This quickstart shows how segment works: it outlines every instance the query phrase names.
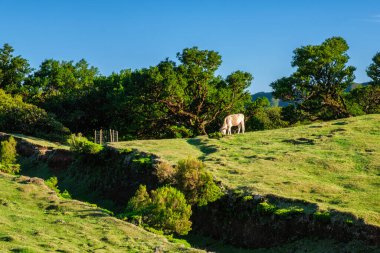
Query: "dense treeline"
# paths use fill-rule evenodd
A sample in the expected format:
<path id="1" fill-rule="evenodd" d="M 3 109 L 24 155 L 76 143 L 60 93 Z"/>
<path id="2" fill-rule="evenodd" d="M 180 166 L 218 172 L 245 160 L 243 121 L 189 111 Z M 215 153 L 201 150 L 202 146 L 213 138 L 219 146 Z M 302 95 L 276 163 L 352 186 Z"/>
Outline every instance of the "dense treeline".
<path id="1" fill-rule="evenodd" d="M 60 122 L 72 132 L 81 132 L 91 137 L 94 129 L 107 128 L 119 129 L 121 139 L 148 138 L 188 137 L 217 131 L 224 117 L 228 114 L 242 112 L 246 114 L 248 130 L 258 130 L 285 127 L 296 123 L 319 119 L 333 119 L 368 113 L 380 113 L 380 53 L 375 54 L 367 70 L 367 74 L 372 80 L 368 86 L 356 88 L 348 92 L 348 87 L 353 84 L 355 67 L 347 65 L 349 57 L 347 53 L 348 45 L 344 39 L 339 37 L 331 37 L 319 45 L 309 45 L 295 49 L 292 64 L 296 71 L 291 76 L 281 78 L 271 84 L 274 96 L 290 104 L 285 108 L 271 107 L 269 102 L 264 97 L 251 102 L 251 96 L 247 90 L 253 79 L 252 74 L 238 70 L 224 78 L 216 74 L 222 62 L 221 55 L 215 51 L 201 50 L 196 47 L 188 48 L 177 54 L 177 61 L 166 59 L 154 66 L 135 70 L 126 69 L 108 76 L 101 75 L 98 70 L 83 59 L 77 62 L 48 59 L 42 62 L 38 69 L 33 70 L 26 59 L 13 55 L 13 48 L 7 44 L 0 48 L 0 88 L 6 92 L 1 96 L 12 96 L 15 100 L 14 104 L 20 104 L 20 108 L 28 107 L 24 114 L 29 115 L 29 111 L 41 108 L 40 114 L 58 129 L 63 127 L 55 122 Z M 0 121 L 3 131 L 18 131 L 34 135 L 32 128 L 26 130 L 16 126 L 9 130 L 2 117 Z M 1 115 L 8 115 L 3 104 Z M 44 131 L 44 127 L 37 127 L 40 132 Z"/>

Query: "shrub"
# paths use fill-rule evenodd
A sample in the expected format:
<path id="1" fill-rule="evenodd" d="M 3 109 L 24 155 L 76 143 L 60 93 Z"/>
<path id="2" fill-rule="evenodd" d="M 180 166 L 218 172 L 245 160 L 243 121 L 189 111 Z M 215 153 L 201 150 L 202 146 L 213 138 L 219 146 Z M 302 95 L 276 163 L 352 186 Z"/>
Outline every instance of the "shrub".
<path id="1" fill-rule="evenodd" d="M 262 202 L 258 204 L 257 209 L 259 213 L 266 214 L 271 214 L 275 212 L 276 210 L 276 206 L 267 202 Z"/>
<path id="2" fill-rule="evenodd" d="M 90 141 L 80 133 L 76 135 L 74 134 L 73 133 L 67 141 L 70 147 L 70 150 L 74 152 L 80 153 L 91 154 L 95 154 L 99 152 L 103 149 L 103 146 L 99 144 L 94 143 Z"/>
<path id="3" fill-rule="evenodd" d="M 209 202 L 213 202 L 222 196 L 222 192 L 220 188 L 216 185 L 211 174 L 206 171 L 204 165 L 200 160 L 194 159 L 188 158 L 188 159 L 179 161 L 177 166 L 176 181 L 178 187 L 185 195 L 189 203 L 193 205 L 196 204 L 199 206 L 205 205 Z"/>
<path id="4" fill-rule="evenodd" d="M 16 146 L 17 142 L 11 135 L 7 141 L 3 141 L 1 142 L 0 157 L 0 163 L 5 164 L 12 164 L 16 163 L 17 155 Z"/>
<path id="5" fill-rule="evenodd" d="M 11 135 L 8 140 L 4 141 L 1 142 L 0 153 L 0 171 L 7 173 L 13 174 L 18 173 L 20 169 L 20 165 L 16 164 L 17 158 L 16 144 L 17 144 L 15 140 Z"/>
<path id="6" fill-rule="evenodd" d="M 208 137 L 212 139 L 219 139 L 223 137 L 223 134 L 220 132 L 216 132 L 208 134 Z"/>
<path id="7" fill-rule="evenodd" d="M 178 190 L 170 186 L 165 186 L 152 191 L 150 197 L 145 186 L 140 185 L 134 197 L 132 197 L 127 206 L 127 217 L 134 220 L 138 220 L 138 223 L 152 227 L 157 230 L 162 230 L 164 234 L 176 233 L 182 235 L 187 234 L 191 229 L 191 223 L 190 219 L 191 213 L 191 206 L 186 203 L 185 196 Z"/>
<path id="8" fill-rule="evenodd" d="M 41 137 L 56 141 L 64 141 L 67 137 L 70 131 L 66 128 L 51 115 L 44 110 L 34 105 L 29 104 L 22 101 L 21 97 L 14 97 L 6 93 L 0 88 L 0 127 L 3 131 L 14 132 Z"/>
<path id="9" fill-rule="evenodd" d="M 331 215 L 330 212 L 326 211 L 318 211 L 314 213 L 313 216 L 316 221 L 319 221 L 323 223 L 330 223 L 331 219 Z"/>
<path id="10" fill-rule="evenodd" d="M 281 115 L 282 109 L 279 107 L 270 107 L 268 108 L 261 108 L 256 111 L 252 117 L 248 120 L 246 124 L 248 129 L 255 130 L 265 130 L 272 129 L 283 128 L 288 126 L 288 122 L 283 120 Z"/>
<path id="11" fill-rule="evenodd" d="M 57 186 L 58 185 L 58 181 L 57 177 L 53 176 L 55 177 L 50 177 L 49 179 L 45 180 L 45 184 L 51 189 L 58 193 L 59 193 L 59 190 Z"/>
<path id="12" fill-rule="evenodd" d="M 160 183 L 175 183 L 176 168 L 170 164 L 166 162 L 162 162 L 162 160 L 156 167 L 155 173 Z"/>
<path id="13" fill-rule="evenodd" d="M 72 199 L 71 195 L 66 189 L 61 193 L 59 195 L 60 197 L 66 199 Z"/>
<path id="14" fill-rule="evenodd" d="M 178 138 L 188 138 L 194 136 L 193 131 L 183 126 L 170 126 L 169 129 L 171 137 Z"/>
<path id="15" fill-rule="evenodd" d="M 274 211 L 274 214 L 281 217 L 288 217 L 295 214 L 301 214 L 305 211 L 304 210 L 303 208 L 295 207 L 291 207 L 289 208 L 284 208 L 278 209 Z"/>

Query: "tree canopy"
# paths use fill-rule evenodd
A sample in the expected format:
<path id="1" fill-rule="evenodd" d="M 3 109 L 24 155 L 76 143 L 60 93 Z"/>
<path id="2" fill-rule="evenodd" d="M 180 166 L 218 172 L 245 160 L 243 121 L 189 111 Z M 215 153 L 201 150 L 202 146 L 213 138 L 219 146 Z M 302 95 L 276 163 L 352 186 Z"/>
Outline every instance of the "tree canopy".
<path id="1" fill-rule="evenodd" d="M 182 125 L 193 130 L 197 134 L 205 134 L 207 126 L 223 114 L 235 112 L 244 110 L 244 104 L 250 101 L 250 95 L 246 90 L 249 86 L 253 78 L 251 74 L 246 72 L 238 71 L 231 74 L 225 79 L 214 74 L 219 67 L 222 61 L 220 56 L 216 51 L 201 50 L 196 47 L 191 48 L 187 48 L 176 55 L 179 61 L 178 65 L 174 62 L 167 59 L 161 62 L 156 66 L 136 72 L 132 75 L 133 81 L 130 91 L 135 90 L 131 95 L 137 101 L 144 104 L 144 107 L 157 108 L 160 112 L 149 115 L 148 119 L 156 117 L 161 124 L 169 126 L 172 124 Z"/>
<path id="2" fill-rule="evenodd" d="M 372 79 L 372 80 L 371 84 L 373 85 L 380 86 L 380 52 L 378 52 L 372 59 L 373 63 L 369 65 L 369 66 L 366 71 L 368 76 Z"/>
<path id="3" fill-rule="evenodd" d="M 333 37 L 326 40 L 320 45 L 308 45 L 295 49 L 291 66 L 297 69 L 291 76 L 282 78 L 272 83 L 273 93 L 275 97 L 295 104 L 305 111 L 318 118 L 334 118 L 348 116 L 349 114 L 343 97 L 343 93 L 352 83 L 355 77 L 354 75 L 355 67 L 346 65 L 349 59 L 347 52 L 349 47 L 345 40 L 340 37 Z"/>
<path id="4" fill-rule="evenodd" d="M 22 84 L 26 77 L 32 70 L 29 65 L 28 61 L 20 56 L 13 56 L 14 49 L 7 43 L 3 45 L 3 48 L 0 48 L 0 88 L 10 93 L 14 93 L 21 88 Z"/>

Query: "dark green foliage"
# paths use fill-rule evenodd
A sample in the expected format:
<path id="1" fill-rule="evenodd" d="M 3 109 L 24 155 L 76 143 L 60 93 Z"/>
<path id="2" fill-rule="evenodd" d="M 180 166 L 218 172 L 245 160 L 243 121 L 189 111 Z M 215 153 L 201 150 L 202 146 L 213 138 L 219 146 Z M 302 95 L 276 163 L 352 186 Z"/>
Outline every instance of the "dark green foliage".
<path id="1" fill-rule="evenodd" d="M 99 144 L 94 143 L 90 141 L 79 133 L 80 134 L 72 134 L 68 140 L 67 141 L 70 146 L 70 150 L 77 153 L 91 154 L 95 154 L 99 152 L 103 149 L 103 146 Z"/>
<path id="2" fill-rule="evenodd" d="M 192 130 L 195 135 L 206 133 L 206 127 L 226 114 L 237 111 L 243 111 L 245 103 L 249 101 L 250 97 L 246 90 L 253 78 L 248 72 L 237 71 L 228 76 L 225 80 L 215 74 L 221 63 L 221 57 L 217 52 L 199 49 L 195 47 L 185 49 L 177 55 L 180 65 L 167 59 L 156 66 L 136 71 L 132 75 L 131 85 L 125 88 L 130 97 L 129 113 L 134 115 L 132 125 L 137 126 L 144 126 L 140 134 L 161 138 L 167 135 L 166 130 L 169 126 L 180 125 Z"/>
<path id="3" fill-rule="evenodd" d="M 29 65 L 28 61 L 20 56 L 13 56 L 14 49 L 8 44 L 4 44 L 2 49 L 0 47 L 0 89 L 3 89 L 9 93 L 13 93 L 12 94 L 20 92 L 23 82 L 27 75 L 30 73 L 31 69 Z"/>
<path id="4" fill-rule="evenodd" d="M 223 134 L 220 132 L 216 132 L 208 134 L 208 137 L 212 139 L 218 139 L 223 138 Z"/>
<path id="5" fill-rule="evenodd" d="M 55 176 L 53 176 L 44 181 L 46 182 L 45 183 L 48 187 L 56 192 L 58 196 L 64 199 L 72 199 L 71 195 L 66 189 L 62 192 L 59 190 L 58 185 L 58 178 Z"/>
<path id="6" fill-rule="evenodd" d="M 65 199 L 72 199 L 71 194 L 65 189 L 62 193 L 61 192 L 59 196 Z"/>
<path id="7" fill-rule="evenodd" d="M 16 147 L 17 143 L 13 136 L 10 136 L 9 139 L 1 142 L 0 157 L 0 162 L 4 164 L 12 164 L 16 163 L 17 158 L 17 154 Z"/>
<path id="8" fill-rule="evenodd" d="M 46 113 L 46 111 L 30 104 L 24 103 L 19 96 L 14 97 L 6 93 L 0 88 L 0 128 L 3 131 L 26 134 L 53 140 L 60 141 L 66 140 L 69 130 L 63 126 L 60 122 L 56 121 L 54 117 Z"/>
<path id="9" fill-rule="evenodd" d="M 59 193 L 59 190 L 57 184 L 58 186 L 58 180 L 56 176 L 52 176 L 54 177 L 50 177 L 49 179 L 45 180 L 45 184 L 51 189 L 58 193 Z"/>
<path id="10" fill-rule="evenodd" d="M 139 220 L 142 224 L 150 226 L 156 229 L 161 230 L 166 234 L 176 233 L 182 235 L 187 234 L 191 229 L 191 223 L 190 219 L 191 213 L 191 207 L 186 202 L 184 195 L 176 189 L 170 186 L 165 186 L 152 191 L 150 197 L 145 186 L 140 185 L 140 186 L 135 195 L 128 203 L 126 216 L 130 218 Z"/>
<path id="11" fill-rule="evenodd" d="M 318 211 L 314 213 L 313 216 L 315 220 L 323 223 L 330 223 L 331 221 L 331 216 L 330 212 L 326 211 Z"/>
<path id="12" fill-rule="evenodd" d="M 310 45 L 295 49 L 292 63 L 292 67 L 297 67 L 296 71 L 289 77 L 282 78 L 272 83 L 271 86 L 274 90 L 273 95 L 277 98 L 294 103 L 309 114 L 314 118 L 328 119 L 344 117 L 349 115 L 343 96 L 344 91 L 350 86 L 355 77 L 353 73 L 355 69 L 353 66 L 346 66 L 349 59 L 347 54 L 348 46 L 345 40 L 340 37 L 333 37 L 326 40 L 320 45 Z"/>
<path id="13" fill-rule="evenodd" d="M 380 86 L 380 52 L 379 52 L 375 54 L 375 55 L 372 59 L 373 63 L 368 67 L 366 71 L 368 76 L 372 79 L 372 80 L 371 84 L 378 87 Z"/>
<path id="14" fill-rule="evenodd" d="M 191 205 L 197 204 L 199 206 L 207 205 L 207 203 L 215 201 L 223 195 L 221 190 L 215 183 L 211 174 L 205 170 L 205 166 L 200 160 L 194 159 L 188 158 L 188 159 L 179 161 L 177 166 L 176 181 L 178 188 L 185 194 L 186 198 Z"/>
<path id="15" fill-rule="evenodd" d="M 362 115 L 368 113 L 380 113 L 380 86 L 372 85 L 362 87 L 358 87 L 349 92 L 345 97 L 347 101 L 348 106 L 353 115 L 357 116 Z"/>
<path id="16" fill-rule="evenodd" d="M 310 116 L 310 114 L 304 111 L 300 108 L 294 105 L 295 104 L 291 104 L 287 106 L 282 108 L 281 113 L 282 118 L 292 125 L 300 122 L 305 122 L 309 120 Z"/>
<path id="17" fill-rule="evenodd" d="M 192 137 L 194 136 L 193 131 L 183 126 L 170 126 L 169 128 L 171 132 L 172 136 L 170 137 L 179 138 L 187 138 Z"/>
<path id="18" fill-rule="evenodd" d="M 20 165 L 16 164 L 17 158 L 16 144 L 17 144 L 16 140 L 11 136 L 10 135 L 9 139 L 1 142 L 0 153 L 0 171 L 7 173 L 13 174 L 18 173 L 20 169 Z"/>
<path id="19" fill-rule="evenodd" d="M 57 116 L 58 120 L 74 132 L 79 132 L 92 124 L 90 120 L 94 110 L 99 113 L 97 100 L 91 94 L 96 91 L 94 85 L 94 79 L 98 72 L 96 68 L 92 67 L 83 59 L 75 63 L 72 61 L 60 61 L 49 59 L 42 62 L 38 70 L 28 77 L 23 86 L 23 93 L 27 101 L 36 105 Z M 101 99 L 106 94 L 102 94 L 98 99 Z"/>
<path id="20" fill-rule="evenodd" d="M 373 62 L 367 69 L 367 75 L 373 80 L 367 86 L 361 87 L 360 86 L 350 91 L 346 96 L 347 103 L 349 108 L 353 115 L 361 115 L 367 113 L 380 113 L 380 51 L 372 58 Z"/>
<path id="21" fill-rule="evenodd" d="M 276 208 L 276 206 L 267 202 L 262 202 L 257 205 L 257 210 L 259 213 L 266 214 L 271 214 L 275 212 Z"/>
<path id="22" fill-rule="evenodd" d="M 282 112 L 282 108 L 278 107 L 270 107 L 268 108 L 262 108 L 258 109 L 255 113 L 246 123 L 246 125 L 247 129 L 252 130 L 265 130 L 281 128 L 288 127 L 289 123 L 283 119 L 281 112 Z"/>
<path id="23" fill-rule="evenodd" d="M 303 208 L 295 207 L 292 207 L 288 208 L 282 208 L 275 210 L 274 214 L 280 217 L 290 217 L 292 215 L 302 214 L 304 213 L 304 209 Z"/>

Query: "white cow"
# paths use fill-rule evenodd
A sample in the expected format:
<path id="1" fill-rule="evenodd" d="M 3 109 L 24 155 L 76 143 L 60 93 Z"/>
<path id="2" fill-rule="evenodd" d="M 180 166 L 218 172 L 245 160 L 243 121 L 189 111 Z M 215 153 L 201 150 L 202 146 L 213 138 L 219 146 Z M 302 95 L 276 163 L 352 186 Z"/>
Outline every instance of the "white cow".
<path id="1" fill-rule="evenodd" d="M 242 114 L 234 114 L 230 115 L 227 115 L 229 116 L 225 117 L 223 126 L 220 129 L 221 133 L 224 135 L 231 135 L 231 127 L 234 126 L 238 126 L 238 134 L 240 133 L 240 129 L 242 129 L 242 133 L 246 132 L 245 131 L 244 119 L 244 115 Z"/>

